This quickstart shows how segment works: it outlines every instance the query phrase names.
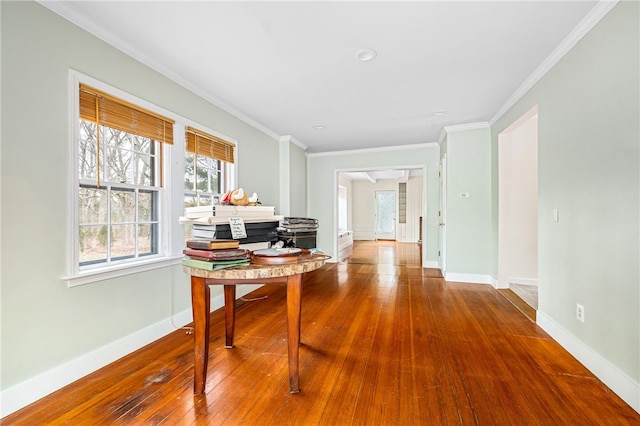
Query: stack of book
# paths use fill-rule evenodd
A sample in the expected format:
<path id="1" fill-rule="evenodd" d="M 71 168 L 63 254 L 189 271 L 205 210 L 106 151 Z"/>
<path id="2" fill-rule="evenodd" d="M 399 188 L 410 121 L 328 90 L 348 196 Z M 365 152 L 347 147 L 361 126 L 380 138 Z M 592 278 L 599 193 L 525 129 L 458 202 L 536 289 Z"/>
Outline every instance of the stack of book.
<path id="1" fill-rule="evenodd" d="M 239 217 L 243 219 L 247 237 L 239 240 L 240 244 L 244 245 L 258 243 L 264 243 L 267 247 L 278 240 L 277 229 L 281 218 L 275 215 L 275 207 L 263 206 L 244 206 L 222 205 L 214 205 L 186 208 L 182 223 L 192 223 L 191 238 L 195 240 L 231 239 L 232 235 L 229 218 Z"/>
<path id="2" fill-rule="evenodd" d="M 236 266 L 250 264 L 250 250 L 239 247 L 239 240 L 223 239 L 202 239 L 200 240 L 188 240 L 186 243 L 187 247 L 182 251 L 186 256 L 182 261 L 182 265 L 192 267 L 209 270 L 214 270 Z"/>
<path id="3" fill-rule="evenodd" d="M 285 217 L 280 226 L 278 231 L 291 232 L 315 232 L 319 226 L 317 219 L 310 218 L 296 217 Z"/>
<path id="4" fill-rule="evenodd" d="M 278 240 L 286 247 L 294 247 L 311 249 L 316 247 L 316 239 L 318 226 L 318 220 L 313 218 L 293 217 L 285 217 L 281 224 L 277 230 Z"/>

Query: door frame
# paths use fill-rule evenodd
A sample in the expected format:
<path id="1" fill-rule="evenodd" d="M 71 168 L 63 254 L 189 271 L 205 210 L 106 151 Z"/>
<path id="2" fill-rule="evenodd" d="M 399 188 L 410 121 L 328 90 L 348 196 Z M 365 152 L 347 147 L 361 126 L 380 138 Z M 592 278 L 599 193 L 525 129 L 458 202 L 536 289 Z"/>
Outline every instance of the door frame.
<path id="1" fill-rule="evenodd" d="M 440 163 L 439 175 L 440 197 L 440 207 L 438 215 L 439 254 L 438 259 L 438 266 L 443 277 L 446 275 L 446 215 L 447 191 L 447 168 L 446 153 L 444 153 Z"/>

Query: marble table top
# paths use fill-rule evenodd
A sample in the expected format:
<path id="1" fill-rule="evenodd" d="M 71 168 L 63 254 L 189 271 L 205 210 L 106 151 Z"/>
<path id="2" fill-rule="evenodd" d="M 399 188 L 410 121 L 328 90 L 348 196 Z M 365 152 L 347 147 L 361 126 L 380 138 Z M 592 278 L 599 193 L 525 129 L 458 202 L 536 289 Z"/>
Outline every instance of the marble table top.
<path id="1" fill-rule="evenodd" d="M 315 270 L 323 266 L 328 256 L 319 256 L 315 257 L 306 257 L 297 263 L 272 265 L 252 264 L 220 269 L 212 271 L 193 267 L 183 266 L 183 271 L 192 276 L 213 279 L 255 279 L 274 278 L 301 274 Z"/>

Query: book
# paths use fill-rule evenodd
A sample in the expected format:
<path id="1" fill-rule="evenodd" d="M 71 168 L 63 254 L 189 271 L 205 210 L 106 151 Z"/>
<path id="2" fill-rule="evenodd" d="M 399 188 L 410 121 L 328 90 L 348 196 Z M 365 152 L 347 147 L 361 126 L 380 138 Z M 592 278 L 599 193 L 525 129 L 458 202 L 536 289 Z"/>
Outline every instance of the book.
<path id="1" fill-rule="evenodd" d="M 275 207 L 271 206 L 246 206 L 224 205 L 215 205 L 211 206 L 207 206 L 189 207 L 185 209 L 185 217 L 189 219 L 194 219 L 211 216 L 218 217 L 244 217 L 250 217 L 269 218 L 274 216 L 275 212 Z"/>
<path id="2" fill-rule="evenodd" d="M 184 216 L 180 216 L 178 220 L 179 223 L 184 225 L 187 224 L 200 224 L 204 225 L 219 224 L 229 224 L 229 217 L 213 216 L 208 216 L 196 218 L 188 218 Z M 276 215 L 268 217 L 255 217 L 247 216 L 243 217 L 244 223 L 256 223 L 268 221 L 280 221 L 284 220 L 284 216 Z"/>
<path id="3" fill-rule="evenodd" d="M 216 230 L 214 229 L 197 229 L 194 227 L 191 231 L 191 236 L 201 238 L 208 239 L 212 240 L 216 238 Z"/>
<path id="4" fill-rule="evenodd" d="M 181 262 L 183 266 L 191 267 L 201 269 L 209 270 L 211 271 L 230 267 L 246 265 L 251 264 L 249 259 L 238 260 L 224 261 L 217 261 L 213 262 L 187 258 L 183 258 Z"/>
<path id="5" fill-rule="evenodd" d="M 208 260 L 235 260 L 244 259 L 248 258 L 249 254 L 249 250 L 245 249 L 229 249 L 207 250 L 194 249 L 188 248 L 183 249 L 183 254 L 184 254 L 192 258 L 198 258 Z"/>
<path id="6" fill-rule="evenodd" d="M 209 250 L 218 249 L 230 249 L 239 248 L 239 240 L 215 239 L 207 239 L 199 240 L 191 239 L 186 242 L 187 247 L 193 249 Z"/>

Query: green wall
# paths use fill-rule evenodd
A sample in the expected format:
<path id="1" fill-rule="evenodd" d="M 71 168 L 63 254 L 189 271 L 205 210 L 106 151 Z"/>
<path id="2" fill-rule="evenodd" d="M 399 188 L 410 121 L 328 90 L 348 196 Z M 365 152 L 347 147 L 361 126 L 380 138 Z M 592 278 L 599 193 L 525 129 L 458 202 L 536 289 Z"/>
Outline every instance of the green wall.
<path id="1" fill-rule="evenodd" d="M 446 144 L 447 158 L 446 263 L 446 275 L 459 274 L 482 276 L 486 281 L 491 276 L 492 257 L 490 247 L 492 237 L 491 216 L 492 201 L 491 184 L 491 131 L 488 124 L 480 128 L 464 130 L 448 131 Z M 463 199 L 462 194 L 469 197 Z"/>
<path id="2" fill-rule="evenodd" d="M 492 126 L 492 152 L 496 159 L 498 134 L 537 103 L 539 114 L 539 313 L 573 336 L 631 379 L 637 388 L 640 381 L 640 253 L 639 249 L 640 187 L 640 137 L 639 2 L 623 1 L 616 6 L 556 65 Z M 585 323 L 576 320 L 576 302 L 585 307 Z M 559 209 L 559 223 L 552 222 L 553 208 Z M 498 219 L 494 217 L 494 247 L 496 247 Z M 493 192 L 497 194 L 497 178 L 494 161 Z"/>
<path id="3" fill-rule="evenodd" d="M 2 390 L 6 389 L 169 318 L 170 314 L 190 310 L 189 282 L 178 265 L 71 288 L 60 278 L 66 273 L 67 243 L 71 230 L 67 229 L 68 194 L 76 189 L 68 186 L 68 170 L 70 159 L 68 79 L 69 69 L 74 69 L 231 137 L 239 142 L 239 182 L 249 192 L 258 192 L 264 204 L 278 206 L 278 174 L 264 173 L 266 163 L 270 169 L 278 168 L 278 144 L 270 137 L 234 117 L 96 38 L 34 2 L 3 2 L 1 6 L 2 77 L 1 216 L 1 250 Z M 180 233 L 177 217 L 182 211 L 180 200 L 170 212 L 176 233 Z M 182 179 L 181 163 L 179 159 L 172 165 L 175 179 Z M 173 254 L 179 257 L 182 246 L 178 243 Z"/>

